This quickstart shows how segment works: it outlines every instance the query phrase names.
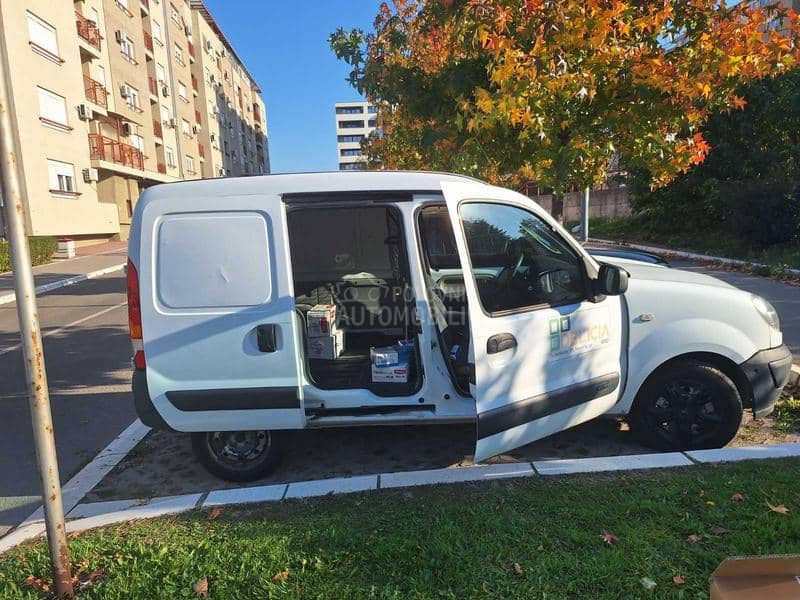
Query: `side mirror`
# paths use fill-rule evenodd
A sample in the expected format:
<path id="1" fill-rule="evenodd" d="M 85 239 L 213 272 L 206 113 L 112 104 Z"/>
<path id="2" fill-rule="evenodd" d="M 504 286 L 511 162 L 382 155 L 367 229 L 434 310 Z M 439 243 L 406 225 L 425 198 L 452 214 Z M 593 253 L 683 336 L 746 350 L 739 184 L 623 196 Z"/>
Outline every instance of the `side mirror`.
<path id="1" fill-rule="evenodd" d="M 596 283 L 598 293 L 610 296 L 621 295 L 627 290 L 629 274 L 623 268 L 605 263 L 601 265 Z"/>

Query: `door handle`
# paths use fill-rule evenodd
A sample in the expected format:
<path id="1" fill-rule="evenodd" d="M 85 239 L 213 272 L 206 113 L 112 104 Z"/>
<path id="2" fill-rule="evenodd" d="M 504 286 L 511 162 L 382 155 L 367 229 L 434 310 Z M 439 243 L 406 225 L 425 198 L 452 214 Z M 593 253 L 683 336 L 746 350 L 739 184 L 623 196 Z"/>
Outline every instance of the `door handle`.
<path id="1" fill-rule="evenodd" d="M 263 324 L 256 327 L 256 333 L 257 343 L 259 351 L 265 353 L 274 352 L 277 350 L 276 337 L 277 324 Z"/>
<path id="2" fill-rule="evenodd" d="M 510 333 L 501 333 L 491 336 L 487 341 L 487 354 L 493 354 L 498 353 L 515 348 L 517 344 L 516 338 Z"/>

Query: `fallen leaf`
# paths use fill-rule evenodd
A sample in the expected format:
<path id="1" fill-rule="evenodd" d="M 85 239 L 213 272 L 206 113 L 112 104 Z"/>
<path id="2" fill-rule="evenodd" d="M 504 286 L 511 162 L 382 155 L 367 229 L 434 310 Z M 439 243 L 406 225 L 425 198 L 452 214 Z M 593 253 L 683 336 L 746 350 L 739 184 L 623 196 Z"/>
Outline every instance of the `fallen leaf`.
<path id="1" fill-rule="evenodd" d="M 732 532 L 730 531 L 732 530 L 721 527 L 715 527 L 710 531 L 715 535 L 722 535 Z"/>
<path id="2" fill-rule="evenodd" d="M 208 580 L 205 578 L 199 578 L 193 587 L 193 590 L 198 597 L 208 597 Z"/>
<path id="3" fill-rule="evenodd" d="M 211 510 L 211 511 L 207 517 L 207 521 L 212 521 L 219 517 L 222 514 L 223 510 L 221 507 L 216 507 Z"/>
<path id="4" fill-rule="evenodd" d="M 67 534 L 67 540 L 71 540 L 74 539 L 83 533 L 83 531 L 74 531 Z"/>
<path id="5" fill-rule="evenodd" d="M 289 574 L 288 570 L 285 570 L 278 573 L 272 577 L 272 582 L 276 584 L 287 581 L 288 580 Z"/>
<path id="6" fill-rule="evenodd" d="M 72 578 L 73 586 L 77 588 L 81 591 L 94 585 L 98 580 L 102 578 L 105 573 L 105 567 L 101 566 L 88 573 L 84 567 L 80 570 Z"/>
<path id="7" fill-rule="evenodd" d="M 687 537 L 687 541 L 691 543 L 698 543 L 701 541 L 701 537 L 695 534 L 692 534 Z"/>
<path id="8" fill-rule="evenodd" d="M 716 502 L 708 500 L 710 501 L 706 501 L 706 505 L 710 507 L 714 507 Z"/>
<path id="9" fill-rule="evenodd" d="M 640 579 L 640 581 L 641 585 L 647 590 L 652 590 L 657 585 L 656 582 L 651 579 L 647 577 L 644 577 Z"/>
<path id="10" fill-rule="evenodd" d="M 736 493 L 731 496 L 731 501 L 736 502 L 741 502 L 745 500 L 745 497 L 740 493 Z"/>
<path id="11" fill-rule="evenodd" d="M 37 591 L 48 592 L 50 588 L 48 584 L 44 582 L 41 578 L 37 578 L 32 576 L 28 576 L 25 580 L 25 585 Z"/>
<path id="12" fill-rule="evenodd" d="M 705 494 L 704 490 L 700 490 L 699 495 L 701 497 L 703 497 Z"/>
<path id="13" fill-rule="evenodd" d="M 519 563 L 514 562 L 513 565 L 514 574 L 518 577 L 522 577 L 524 573 L 522 568 Z"/>
<path id="14" fill-rule="evenodd" d="M 603 531 L 600 537 L 603 542 L 609 545 L 613 545 L 615 543 L 619 541 L 619 539 L 613 532 L 607 531 Z"/>
<path id="15" fill-rule="evenodd" d="M 781 504 L 777 505 L 773 505 L 767 501 L 766 503 L 770 510 L 777 513 L 784 515 L 789 515 L 790 511 L 785 505 Z"/>
<path id="16" fill-rule="evenodd" d="M 134 501 L 134 506 L 141 506 L 146 505 L 150 503 L 150 499 L 148 498 L 139 498 Z"/>
<path id="17" fill-rule="evenodd" d="M 678 574 L 673 577 L 673 580 L 674 584 L 679 586 L 685 584 L 685 578 L 680 574 Z"/>

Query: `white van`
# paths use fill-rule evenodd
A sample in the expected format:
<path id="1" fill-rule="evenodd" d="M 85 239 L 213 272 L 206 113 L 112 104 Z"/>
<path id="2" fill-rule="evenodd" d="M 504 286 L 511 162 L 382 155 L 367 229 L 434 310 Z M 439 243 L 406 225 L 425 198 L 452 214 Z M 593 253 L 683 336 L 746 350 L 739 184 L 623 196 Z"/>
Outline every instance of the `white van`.
<path id="1" fill-rule="evenodd" d="M 662 450 L 719 447 L 729 442 L 739 428 L 744 407 L 759 417 L 768 414 L 787 379 L 792 358 L 782 339 L 777 315 L 767 301 L 707 276 L 633 261 L 598 263 L 535 202 L 523 195 L 461 176 L 415 172 L 355 172 L 281 175 L 173 183 L 147 188 L 138 202 L 130 231 L 128 277 L 130 328 L 135 350 L 132 388 L 140 420 L 154 428 L 192 433 L 195 452 L 206 467 L 219 477 L 242 481 L 258 478 L 274 468 L 289 430 L 340 426 L 472 422 L 476 423 L 475 461 L 481 461 L 602 415 L 626 417 L 645 443 Z"/>

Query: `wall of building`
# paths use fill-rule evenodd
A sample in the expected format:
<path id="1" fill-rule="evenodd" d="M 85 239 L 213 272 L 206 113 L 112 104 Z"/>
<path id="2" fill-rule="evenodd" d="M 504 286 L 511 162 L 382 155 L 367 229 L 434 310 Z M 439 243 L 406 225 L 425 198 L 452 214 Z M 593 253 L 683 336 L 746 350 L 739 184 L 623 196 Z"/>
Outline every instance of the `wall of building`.
<path id="1" fill-rule="evenodd" d="M 631 212 L 627 188 L 617 188 L 592 190 L 590 194 L 590 218 L 611 218 L 629 216 Z M 572 192 L 565 195 L 564 202 L 564 222 L 580 220 L 581 216 L 583 197 L 583 192 Z M 552 195 L 530 196 L 547 211 L 552 213 Z"/>
<path id="2" fill-rule="evenodd" d="M 377 119 L 377 113 L 368 102 L 340 102 L 335 104 L 335 110 L 337 141 L 337 157 L 339 170 L 360 170 L 366 168 L 366 159 L 361 153 L 361 141 L 347 141 L 346 137 L 357 136 L 363 139 L 370 135 L 377 127 L 373 124 L 369 124 Z M 348 126 L 356 122 L 361 122 L 360 126 Z"/>

